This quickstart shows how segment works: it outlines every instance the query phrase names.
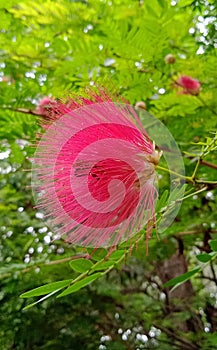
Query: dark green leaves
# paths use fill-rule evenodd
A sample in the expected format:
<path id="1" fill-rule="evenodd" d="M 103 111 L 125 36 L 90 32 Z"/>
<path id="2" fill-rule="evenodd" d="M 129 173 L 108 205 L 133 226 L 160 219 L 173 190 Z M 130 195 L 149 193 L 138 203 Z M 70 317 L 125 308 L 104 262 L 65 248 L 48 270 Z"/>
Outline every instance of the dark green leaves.
<path id="1" fill-rule="evenodd" d="M 102 274 L 98 272 L 88 276 L 86 276 L 86 274 L 81 275 L 77 278 L 74 280 L 67 280 L 50 283 L 27 292 L 22 294 L 20 297 L 23 298 L 28 298 L 42 295 L 46 295 L 46 296 L 31 304 L 26 307 L 25 308 L 25 309 L 29 308 L 46 299 L 58 292 L 62 289 L 68 286 L 68 288 L 57 297 L 60 297 L 76 292 L 82 288 L 88 285 L 95 280 L 99 278 Z M 76 266 L 80 266 L 79 264 Z M 83 266 L 85 265 L 80 265 Z"/>
<path id="2" fill-rule="evenodd" d="M 62 293 L 58 295 L 58 299 L 59 298 L 78 291 L 91 283 L 99 278 L 103 275 L 110 271 L 116 265 L 124 259 L 128 251 L 123 250 L 119 250 L 115 251 L 109 255 L 104 249 L 99 249 L 98 253 L 97 255 L 97 251 L 92 254 L 91 258 L 97 262 L 94 263 L 90 260 L 84 258 L 80 258 L 71 260 L 69 264 L 72 269 L 76 272 L 80 273 L 80 275 L 74 279 L 70 279 L 51 283 L 45 285 L 34 289 L 24 293 L 19 297 L 24 298 L 29 298 L 37 296 L 48 295 L 31 304 L 24 308 L 29 308 L 53 295 L 58 292 L 63 288 L 68 287 Z M 105 256 L 100 259 L 100 257 Z"/>

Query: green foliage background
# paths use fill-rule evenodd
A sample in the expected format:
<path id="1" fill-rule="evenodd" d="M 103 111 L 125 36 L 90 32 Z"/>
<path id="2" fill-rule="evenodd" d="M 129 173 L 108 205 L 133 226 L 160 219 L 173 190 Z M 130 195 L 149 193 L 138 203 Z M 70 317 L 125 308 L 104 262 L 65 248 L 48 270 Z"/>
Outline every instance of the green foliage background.
<path id="1" fill-rule="evenodd" d="M 0 277 L 1 289 L 0 350 L 15 349 L 19 350 L 96 349 L 120 350 L 131 349 L 215 349 L 217 341 L 216 329 L 217 325 L 217 273 L 215 268 L 217 231 L 216 224 L 216 180 L 217 114 L 215 97 L 217 92 L 216 73 L 217 69 L 216 50 L 216 21 L 217 9 L 215 0 L 181 0 L 177 1 L 159 0 L 146 1 L 110 0 L 44 0 L 28 1 L 0 0 L 0 233 Z M 148 257 L 145 256 L 145 245 L 142 239 L 130 257 L 126 247 L 120 247 L 116 255 L 107 260 L 103 258 L 107 252 L 99 251 L 88 267 L 84 258 L 88 252 L 80 248 L 68 247 L 62 240 L 52 241 L 52 233 L 44 225 L 39 213 L 35 210 L 30 185 L 31 156 L 34 150 L 31 145 L 40 129 L 35 111 L 40 99 L 46 96 L 60 97 L 68 91 L 77 92 L 94 82 L 110 82 L 132 105 L 141 100 L 146 103 L 148 111 L 161 120 L 171 132 L 183 153 L 187 176 L 191 179 L 186 189 L 186 197 L 177 218 L 158 241 L 155 237 L 151 240 Z M 78 276 L 83 284 L 91 269 L 94 276 L 101 278 L 77 292 L 58 299 L 52 296 L 30 309 L 22 309 L 41 298 L 19 298 L 20 294 L 45 284 L 63 280 L 73 281 Z M 201 81 L 202 90 L 198 96 L 179 94 L 175 82 L 180 75 L 188 75 Z M 167 175 L 161 170 L 160 195 L 167 189 Z M 177 60 L 174 64 L 165 64 L 164 57 L 171 52 Z M 23 296 L 39 296 L 57 290 L 50 285 L 50 291 L 34 292 Z M 183 276 L 164 285 L 168 281 L 191 270 L 195 272 Z M 158 206 L 158 216 L 165 203 Z M 178 287 L 171 292 L 171 285 Z M 81 259 L 76 263 L 77 255 Z"/>

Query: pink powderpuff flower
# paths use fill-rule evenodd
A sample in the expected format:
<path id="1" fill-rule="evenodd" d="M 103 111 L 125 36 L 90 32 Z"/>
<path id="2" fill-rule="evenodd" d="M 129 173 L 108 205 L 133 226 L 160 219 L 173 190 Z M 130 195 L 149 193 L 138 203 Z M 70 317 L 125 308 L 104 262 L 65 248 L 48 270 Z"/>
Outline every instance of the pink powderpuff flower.
<path id="1" fill-rule="evenodd" d="M 188 76 L 184 76 L 183 74 L 177 81 L 177 85 L 183 88 L 183 90 L 179 93 L 185 94 L 198 95 L 201 89 L 201 85 L 199 81 Z"/>
<path id="2" fill-rule="evenodd" d="M 147 224 L 147 230 L 146 239 L 150 238 L 152 227 L 155 223 L 155 203 L 157 196 L 155 168 L 159 161 L 161 154 L 155 150 L 155 145 L 151 142 L 134 109 L 128 104 L 113 103 L 111 97 L 102 88 L 98 93 L 89 91 L 89 97 L 82 97 L 72 100 L 68 99 L 67 104 L 62 104 L 63 110 L 59 107 L 59 112 L 56 118 L 43 135 L 38 145 L 34 160 L 35 167 L 33 171 L 34 185 L 38 193 L 37 208 L 44 213 L 48 224 L 55 233 L 63 235 L 67 242 L 84 246 L 99 247 L 116 247 L 119 242 L 129 240 Z"/>

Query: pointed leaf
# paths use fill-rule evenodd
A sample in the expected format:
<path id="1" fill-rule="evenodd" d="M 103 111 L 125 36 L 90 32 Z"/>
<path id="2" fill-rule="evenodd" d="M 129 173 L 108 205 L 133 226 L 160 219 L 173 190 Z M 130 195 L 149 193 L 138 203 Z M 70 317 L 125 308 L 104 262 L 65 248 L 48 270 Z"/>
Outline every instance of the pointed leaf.
<path id="1" fill-rule="evenodd" d="M 103 248 L 99 248 L 97 249 L 94 251 L 95 250 L 91 250 L 89 249 L 88 251 L 91 257 L 94 261 L 99 261 L 105 257 L 106 257 L 107 253 L 108 254 L 107 250 L 106 250 Z"/>
<path id="2" fill-rule="evenodd" d="M 77 272 L 81 273 L 88 272 L 86 271 L 90 270 L 93 265 L 93 263 L 89 260 L 83 258 L 79 258 L 81 259 L 72 260 L 69 264 L 72 269 Z"/>
<path id="3" fill-rule="evenodd" d="M 39 287 L 24 293 L 19 296 L 22 298 L 28 298 L 36 296 L 44 295 L 52 292 L 57 291 L 67 286 L 71 283 L 72 280 L 70 279 L 71 280 L 66 280 L 50 283 Z"/>
<path id="4" fill-rule="evenodd" d="M 167 190 L 165 190 L 157 202 L 156 207 L 156 212 L 160 211 L 166 204 L 168 196 L 169 191 Z"/>
<path id="5" fill-rule="evenodd" d="M 116 261 L 107 261 L 101 260 L 103 261 L 100 261 L 93 266 L 92 271 L 99 271 L 106 270 L 114 266 L 115 262 Z"/>
<path id="6" fill-rule="evenodd" d="M 217 252 L 217 240 L 211 240 L 209 243 L 212 250 L 216 252 Z"/>
<path id="7" fill-rule="evenodd" d="M 45 300 L 54 294 L 56 293 L 61 289 L 58 289 L 41 298 L 35 302 L 32 303 L 23 308 L 23 310 L 26 310 L 41 302 Z"/>
<path id="8" fill-rule="evenodd" d="M 102 276 L 102 273 L 98 273 L 100 272 L 96 273 L 86 277 L 79 281 L 75 283 L 69 287 L 59 295 L 58 294 L 58 298 L 61 297 L 62 297 L 75 292 L 86 286 L 91 283 L 95 280 Z"/>
<path id="9" fill-rule="evenodd" d="M 212 255 L 205 253 L 203 254 L 198 254 L 196 257 L 200 262 L 205 263 L 211 260 L 212 259 Z"/>
<path id="10" fill-rule="evenodd" d="M 112 255 L 109 256 L 109 260 L 118 260 L 122 258 L 127 252 L 127 250 L 120 249 L 122 250 L 117 250 L 110 254 Z"/>
<path id="11" fill-rule="evenodd" d="M 164 284 L 164 287 L 168 287 L 173 286 L 177 284 L 180 284 L 186 282 L 188 280 L 200 270 L 200 267 L 196 267 L 196 268 L 181 275 L 174 278 L 170 280 Z"/>

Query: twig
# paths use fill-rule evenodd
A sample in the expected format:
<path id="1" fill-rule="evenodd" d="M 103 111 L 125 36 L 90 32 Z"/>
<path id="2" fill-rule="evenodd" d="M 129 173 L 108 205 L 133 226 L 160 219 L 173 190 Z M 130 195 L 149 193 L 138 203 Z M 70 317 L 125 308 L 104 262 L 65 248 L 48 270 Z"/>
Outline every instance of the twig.
<path id="1" fill-rule="evenodd" d="M 83 258 L 89 258 L 89 254 L 79 254 L 74 256 L 62 259 L 49 261 L 50 262 L 36 264 L 30 267 L 20 271 L 23 273 L 25 273 L 37 267 L 46 266 L 55 265 L 67 262 L 69 261 L 78 259 Z"/>
<path id="2" fill-rule="evenodd" d="M 4 107 L 0 107 L 1 109 L 15 111 L 13 112 L 18 112 L 20 113 L 33 115 L 38 116 L 43 116 L 39 113 L 35 111 L 37 110 L 32 109 L 20 108 Z"/>
<path id="3" fill-rule="evenodd" d="M 213 261 L 211 259 L 210 264 L 211 269 L 213 276 L 213 280 L 217 286 L 217 278 L 215 270 L 213 265 Z"/>
<path id="4" fill-rule="evenodd" d="M 214 164 L 208 161 L 206 161 L 202 159 L 200 159 L 200 164 L 214 169 L 217 170 L 217 164 Z M 196 157 L 189 156 L 185 157 L 189 159 L 193 159 Z M 182 154 L 185 155 L 187 154 Z"/>
<path id="5" fill-rule="evenodd" d="M 74 256 L 62 259 L 55 260 L 49 261 L 44 263 L 44 262 L 37 263 L 27 268 L 21 270 L 18 272 L 25 273 L 26 273 L 34 269 L 39 267 L 55 265 L 63 263 L 82 258 L 88 258 L 90 257 L 89 254 L 79 254 Z M 2 279 L 9 276 L 14 272 L 12 271 L 10 272 L 5 274 L 0 278 Z"/>
<path id="6" fill-rule="evenodd" d="M 192 180 L 191 177 L 186 177 L 188 176 L 183 175 L 171 170 L 172 169 L 168 169 L 158 165 L 157 166 L 156 168 L 163 171 L 168 172 L 168 173 L 176 175 L 178 177 L 183 179 L 187 181 L 193 182 L 193 178 Z"/>
<path id="7" fill-rule="evenodd" d="M 205 107 L 210 110 L 213 114 L 217 115 L 217 113 L 213 108 L 206 104 L 206 102 L 201 98 L 202 97 L 198 95 L 196 96 L 200 102 L 202 102 Z"/>
<path id="8" fill-rule="evenodd" d="M 171 338 L 176 340 L 184 346 L 182 349 L 197 350 L 198 350 L 198 346 L 194 344 L 186 339 L 177 335 L 173 330 L 169 330 L 169 329 L 159 325 L 153 324 L 153 326 L 159 329 L 165 333 Z"/>
<path id="9" fill-rule="evenodd" d="M 210 280 L 208 281 L 215 282 L 216 283 L 215 279 L 211 277 L 203 275 L 204 276 L 196 276 L 196 278 L 201 279 L 199 278 Z"/>
<path id="10" fill-rule="evenodd" d="M 200 234 L 205 233 L 201 231 L 203 230 L 199 231 L 201 230 L 197 231 L 199 230 L 192 230 L 190 231 L 185 231 L 179 232 L 176 234 L 181 235 L 187 235 L 196 234 Z M 217 232 L 217 230 L 210 230 L 209 233 L 212 234 L 216 234 Z"/>

